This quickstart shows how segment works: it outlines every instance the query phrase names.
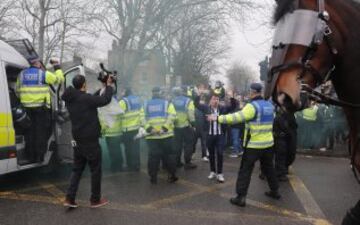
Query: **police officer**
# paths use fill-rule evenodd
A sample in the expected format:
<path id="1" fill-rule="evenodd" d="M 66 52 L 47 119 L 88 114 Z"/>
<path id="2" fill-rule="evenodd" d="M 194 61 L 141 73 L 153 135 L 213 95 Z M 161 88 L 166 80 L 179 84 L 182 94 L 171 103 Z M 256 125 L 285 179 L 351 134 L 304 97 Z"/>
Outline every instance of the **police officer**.
<path id="1" fill-rule="evenodd" d="M 49 85 L 61 84 L 64 80 L 64 76 L 60 66 L 59 62 L 55 60 L 51 60 L 51 64 L 54 66 L 55 73 L 46 70 L 38 57 L 29 60 L 31 66 L 21 72 L 17 81 L 17 90 L 21 103 L 24 107 L 31 121 L 31 127 L 25 132 L 26 151 L 31 161 L 38 162 L 42 162 L 44 159 L 44 155 L 47 149 L 48 140 L 51 134 L 51 96 L 49 88 Z"/>
<path id="2" fill-rule="evenodd" d="M 318 110 L 319 108 L 314 101 L 312 101 L 310 107 L 303 110 L 302 113 L 303 128 L 301 136 L 302 137 L 301 144 L 302 142 L 304 148 L 316 148 L 319 142 L 319 137 L 314 137 L 313 133 L 307 131 L 310 131 L 316 129 L 316 122 L 318 118 L 317 116 L 318 114 Z"/>
<path id="3" fill-rule="evenodd" d="M 194 132 L 193 127 L 195 122 L 195 118 L 194 111 L 195 109 L 193 101 L 188 97 L 185 96 L 185 90 L 183 90 L 179 87 L 174 87 L 172 91 L 175 97 L 171 100 L 174 106 L 177 114 L 177 117 L 175 123 L 175 145 L 177 156 L 177 167 L 182 167 L 183 163 L 181 161 L 181 156 L 184 149 L 184 163 L 185 161 L 184 169 L 192 169 L 197 168 L 195 164 L 191 163 L 192 154 L 193 154 L 192 144 L 194 141 Z"/>
<path id="4" fill-rule="evenodd" d="M 273 119 L 274 108 L 271 103 L 263 99 L 261 95 L 262 85 L 258 83 L 253 83 L 250 87 L 250 96 L 251 100 L 241 111 L 231 114 L 219 116 L 208 116 L 208 120 L 215 121 L 216 119 L 219 123 L 228 124 L 232 124 L 246 122 L 245 133 L 246 140 L 244 142 L 245 152 L 243 156 L 237 180 L 236 187 L 237 196 L 230 199 L 230 203 L 243 207 L 246 205 L 246 197 L 254 165 L 257 160 L 260 160 L 261 167 L 265 174 L 271 191 L 265 192 L 266 195 L 277 200 L 281 197 L 278 192 L 278 182 L 273 164 L 273 146 L 274 144 L 272 131 L 273 127 Z"/>
<path id="5" fill-rule="evenodd" d="M 106 117 L 110 115 L 105 115 L 106 113 L 103 106 L 99 111 L 99 119 L 101 127 L 101 135 L 105 140 L 108 151 L 110 158 L 110 171 L 115 172 L 123 170 L 123 157 L 122 152 L 120 147 L 121 145 L 122 128 L 121 127 L 121 118 L 122 114 L 118 113 L 111 112 L 113 121 L 113 125 L 106 122 Z M 94 96 L 103 96 L 107 87 L 106 80 L 102 81 L 103 88 L 96 92 Z M 117 105 L 116 97 L 114 92 L 112 97 L 112 101 Z"/>
<path id="6" fill-rule="evenodd" d="M 168 179 L 168 183 L 175 183 L 178 179 L 175 174 L 176 172 L 176 153 L 173 148 L 174 124 L 176 117 L 176 111 L 173 104 L 161 97 L 161 92 L 159 87 L 154 87 L 152 91 L 152 99 L 145 104 L 145 129 L 148 134 L 146 138 L 149 149 L 148 164 L 148 172 L 150 177 L 150 181 L 153 185 L 157 183 L 157 175 L 160 162 L 163 158 L 164 165 L 169 174 Z"/>
<path id="7" fill-rule="evenodd" d="M 123 135 L 123 141 L 124 145 L 128 169 L 131 171 L 140 171 L 140 144 L 139 139 L 133 138 L 137 135 L 138 131 L 144 120 L 144 112 L 142 104 L 140 97 L 133 95 L 130 88 L 126 88 L 125 91 L 124 96 L 119 103 L 121 107 L 125 113 L 122 115 L 121 120 Z"/>

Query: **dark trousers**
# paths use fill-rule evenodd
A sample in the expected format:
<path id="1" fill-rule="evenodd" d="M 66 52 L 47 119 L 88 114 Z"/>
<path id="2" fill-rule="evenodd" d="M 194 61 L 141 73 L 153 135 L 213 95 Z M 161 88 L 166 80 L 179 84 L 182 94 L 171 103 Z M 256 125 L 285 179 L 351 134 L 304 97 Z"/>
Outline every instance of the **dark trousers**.
<path id="1" fill-rule="evenodd" d="M 211 172 L 215 172 L 216 173 L 221 174 L 223 170 L 223 157 L 224 143 L 225 139 L 224 135 L 208 135 L 207 138 L 207 146 L 209 153 L 210 168 Z"/>
<path id="2" fill-rule="evenodd" d="M 138 132 L 138 130 L 134 130 L 136 131 L 130 131 L 123 133 L 123 143 L 125 148 L 125 152 L 127 163 L 128 168 L 131 170 L 132 170 L 136 171 L 140 169 L 140 140 L 138 139 L 134 140 L 134 138 Z"/>
<path id="3" fill-rule="evenodd" d="M 347 213 L 342 222 L 342 225 L 356 225 L 360 224 L 360 201 L 358 201 L 358 203 L 353 207 L 355 208 L 350 209 Z"/>
<path id="4" fill-rule="evenodd" d="M 111 171 L 115 172 L 121 170 L 123 167 L 123 157 L 121 149 L 121 137 L 119 136 L 116 136 L 112 137 L 105 137 L 105 142 L 106 142 L 110 160 L 110 167 Z"/>
<path id="5" fill-rule="evenodd" d="M 274 147 L 275 151 L 275 168 L 277 176 L 286 176 L 288 173 L 288 167 L 295 161 L 296 153 L 296 134 L 291 136 L 275 137 L 274 141 L 275 143 Z"/>
<path id="6" fill-rule="evenodd" d="M 206 157 L 207 156 L 207 152 L 206 141 L 207 135 L 206 131 L 205 131 L 201 128 L 196 128 L 195 132 L 194 133 L 193 149 L 193 153 L 195 153 L 196 149 L 196 144 L 197 146 L 198 139 L 200 139 L 202 157 Z"/>
<path id="7" fill-rule="evenodd" d="M 98 140 L 89 140 L 87 141 L 83 141 L 81 142 L 77 141 L 77 145 L 74 149 L 74 161 L 73 168 L 70 179 L 70 185 L 67 191 L 67 198 L 71 200 L 75 200 L 76 195 L 81 177 L 82 174 L 87 164 L 89 165 L 91 173 L 91 195 L 90 202 L 98 202 L 101 197 L 101 186 L 102 166 L 101 149 Z"/>
<path id="8" fill-rule="evenodd" d="M 239 196 L 247 196 L 248 189 L 251 179 L 252 172 L 256 161 L 260 160 L 261 169 L 266 177 L 270 188 L 273 191 L 278 191 L 279 186 L 275 171 L 273 164 L 273 152 L 272 148 L 262 149 L 256 149 L 246 148 L 243 155 L 240 168 L 238 174 L 236 185 L 236 191 Z"/>
<path id="9" fill-rule="evenodd" d="M 147 139 L 148 149 L 149 147 L 148 164 L 148 172 L 150 177 L 157 177 L 157 174 L 159 169 L 160 161 L 162 160 L 164 164 L 164 168 L 168 171 L 170 175 L 175 175 L 176 171 L 176 153 L 173 149 L 173 139 L 171 136 L 170 138 L 158 139 Z"/>
<path id="10" fill-rule="evenodd" d="M 175 144 L 174 148 L 175 148 L 177 164 L 181 164 L 181 160 L 182 152 L 184 152 L 184 161 L 186 164 L 191 162 L 191 160 L 193 152 L 194 132 L 192 128 L 190 127 L 186 127 L 182 128 L 175 128 L 175 133 L 174 131 L 175 136 L 174 138 Z"/>
<path id="11" fill-rule="evenodd" d="M 25 133 L 26 151 L 29 159 L 35 161 L 42 161 L 45 153 L 47 149 L 48 140 L 51 134 L 51 110 L 44 107 L 38 107 L 36 108 L 26 108 L 26 112 L 29 117 L 31 121 L 31 125 L 29 129 L 27 129 Z"/>

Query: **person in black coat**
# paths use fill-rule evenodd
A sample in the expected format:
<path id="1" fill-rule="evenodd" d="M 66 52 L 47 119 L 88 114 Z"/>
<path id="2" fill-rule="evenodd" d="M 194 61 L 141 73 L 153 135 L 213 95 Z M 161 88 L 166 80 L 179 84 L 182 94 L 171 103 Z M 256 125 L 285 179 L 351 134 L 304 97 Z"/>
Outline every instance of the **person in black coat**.
<path id="1" fill-rule="evenodd" d="M 288 181 L 287 175 L 289 166 L 294 162 L 296 154 L 297 140 L 297 125 L 294 113 L 284 111 L 279 108 L 274 120 L 273 129 L 274 137 L 275 159 L 275 167 L 279 181 Z"/>
<path id="2" fill-rule="evenodd" d="M 107 81 L 104 95 L 100 96 L 93 95 L 86 93 L 86 82 L 85 77 L 81 75 L 78 75 L 73 78 L 72 82 L 74 87 L 68 87 L 62 96 L 62 100 L 64 100 L 69 113 L 72 126 L 72 133 L 74 140 L 73 146 L 74 148 L 74 161 L 72 173 L 70 179 L 70 185 L 67 191 L 66 198 L 63 206 L 75 208 L 78 206 L 75 201 L 76 194 L 81 176 L 87 164 L 89 164 L 91 173 L 91 195 L 90 202 L 92 207 L 99 207 L 108 203 L 109 202 L 101 197 L 101 148 L 99 142 L 100 133 L 101 129 L 98 114 L 97 108 L 104 106 L 110 103 L 113 93 L 113 88 L 110 86 L 112 82 L 112 78 L 109 76 Z"/>
<path id="3" fill-rule="evenodd" d="M 210 122 L 206 121 L 204 128 L 207 133 L 207 147 L 209 152 L 210 170 L 210 174 L 208 177 L 210 180 L 216 178 L 219 182 L 223 183 L 225 180 L 223 174 L 223 155 L 225 140 L 226 125 L 222 125 L 214 121 Z M 219 106 L 219 97 L 216 93 L 211 93 L 210 100 L 208 105 L 200 104 L 200 96 L 195 97 L 194 103 L 196 108 L 201 111 L 206 115 L 213 114 L 218 115 L 222 115 L 227 114 L 232 111 L 236 106 L 236 102 L 232 95 L 230 101 L 230 106 Z"/>

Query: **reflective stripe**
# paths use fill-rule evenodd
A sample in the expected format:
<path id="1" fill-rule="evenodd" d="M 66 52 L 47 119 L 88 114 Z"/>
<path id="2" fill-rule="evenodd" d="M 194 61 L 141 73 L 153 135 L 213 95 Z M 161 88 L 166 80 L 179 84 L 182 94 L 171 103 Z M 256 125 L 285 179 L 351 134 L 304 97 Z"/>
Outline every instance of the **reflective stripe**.
<path id="1" fill-rule="evenodd" d="M 247 147 L 254 146 L 260 147 L 264 147 L 267 146 L 265 147 L 272 146 L 274 143 L 274 141 L 263 141 L 265 142 L 257 141 L 251 141 L 249 142 Z"/>
<path id="2" fill-rule="evenodd" d="M 243 112 L 241 111 L 238 113 L 236 114 L 240 116 L 240 121 L 243 122 L 245 121 L 245 117 Z"/>
<path id="3" fill-rule="evenodd" d="M 139 124 L 138 126 L 132 126 L 124 128 L 123 129 L 124 132 L 132 131 L 136 130 L 140 128 Z"/>
<path id="4" fill-rule="evenodd" d="M 256 130 L 258 129 L 251 129 L 250 127 L 250 130 L 252 134 L 259 133 L 267 133 L 272 132 L 272 128 L 266 129 L 262 129 Z"/>
<path id="5" fill-rule="evenodd" d="M 44 91 L 46 90 L 41 91 L 37 90 L 29 90 L 23 91 L 25 90 L 20 90 L 19 93 L 22 94 L 48 94 L 49 92 L 48 90 Z"/>
<path id="6" fill-rule="evenodd" d="M 49 108 L 50 108 L 50 104 L 44 102 L 42 103 L 36 103 L 30 102 L 32 103 L 22 102 L 22 104 L 25 108 L 40 107 L 44 106 L 44 105 L 48 107 Z"/>

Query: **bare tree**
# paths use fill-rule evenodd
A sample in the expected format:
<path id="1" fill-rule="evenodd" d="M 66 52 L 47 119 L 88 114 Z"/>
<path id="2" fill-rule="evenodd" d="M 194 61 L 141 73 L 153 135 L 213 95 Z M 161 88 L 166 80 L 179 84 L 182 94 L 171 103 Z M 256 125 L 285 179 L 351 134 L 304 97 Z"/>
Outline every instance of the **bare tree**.
<path id="1" fill-rule="evenodd" d="M 226 74 L 228 79 L 229 79 L 230 83 L 237 92 L 243 94 L 247 92 L 249 87 L 250 83 L 255 80 L 254 76 L 255 72 L 248 66 L 242 62 L 235 62 L 237 63 L 233 63 L 231 67 L 227 70 Z"/>
<path id="2" fill-rule="evenodd" d="M 11 21 L 11 16 L 12 16 L 16 7 L 15 2 L 15 0 L 10 0 L 6 1 L 1 1 L 0 4 L 0 37 L 4 38 L 9 35 L 9 33 L 14 29 L 14 25 L 13 27 Z"/>
<path id="3" fill-rule="evenodd" d="M 38 51 L 39 57 L 43 60 L 47 61 L 48 54 L 44 53 L 48 49 L 52 49 L 53 45 L 58 42 L 59 30 L 55 26 L 62 21 L 62 19 L 58 12 L 60 5 L 58 1 L 52 0 L 23 0 L 20 4 L 23 14 L 23 15 L 20 19 L 19 23 L 31 38 Z"/>

